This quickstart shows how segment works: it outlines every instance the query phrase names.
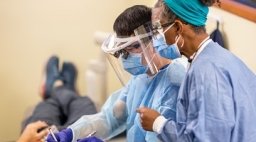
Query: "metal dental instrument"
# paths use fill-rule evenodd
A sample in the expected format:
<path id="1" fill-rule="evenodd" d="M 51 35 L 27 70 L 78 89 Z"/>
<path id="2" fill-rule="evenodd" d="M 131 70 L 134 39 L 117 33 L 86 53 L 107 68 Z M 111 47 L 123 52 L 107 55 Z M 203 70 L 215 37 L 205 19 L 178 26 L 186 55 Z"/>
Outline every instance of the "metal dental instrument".
<path id="1" fill-rule="evenodd" d="M 55 142 L 59 142 L 58 141 L 51 129 L 50 127 L 49 129 L 48 129 L 51 135 L 55 141 Z"/>
<path id="2" fill-rule="evenodd" d="M 96 131 L 95 131 L 91 132 L 91 133 L 87 135 L 87 137 L 91 137 L 91 136 L 95 135 Z"/>

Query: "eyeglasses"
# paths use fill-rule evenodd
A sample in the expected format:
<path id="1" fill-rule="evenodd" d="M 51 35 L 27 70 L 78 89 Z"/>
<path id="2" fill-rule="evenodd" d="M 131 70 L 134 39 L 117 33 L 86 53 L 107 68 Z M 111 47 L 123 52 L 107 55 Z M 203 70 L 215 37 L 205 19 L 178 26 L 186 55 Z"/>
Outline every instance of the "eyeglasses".
<path id="1" fill-rule="evenodd" d="M 175 22 L 169 22 L 162 24 L 161 25 L 160 21 L 156 21 L 153 25 L 153 31 L 154 35 L 158 35 L 156 34 L 163 32 L 165 28 L 169 26 Z"/>
<path id="2" fill-rule="evenodd" d="M 114 57 L 119 58 L 121 56 L 123 57 L 121 58 L 127 59 L 129 54 L 130 53 L 123 49 L 119 51 L 118 51 L 113 54 Z"/>
<path id="3" fill-rule="evenodd" d="M 161 24 L 162 28 L 165 28 L 174 23 L 175 22 L 166 22 L 168 23 Z"/>

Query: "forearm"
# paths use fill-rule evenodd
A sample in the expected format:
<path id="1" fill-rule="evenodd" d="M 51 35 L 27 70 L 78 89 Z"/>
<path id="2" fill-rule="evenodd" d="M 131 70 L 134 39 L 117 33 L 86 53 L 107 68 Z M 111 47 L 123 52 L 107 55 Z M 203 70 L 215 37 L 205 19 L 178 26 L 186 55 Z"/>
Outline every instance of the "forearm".
<path id="1" fill-rule="evenodd" d="M 176 126 L 175 122 L 171 120 L 167 120 L 164 124 L 162 128 L 161 130 L 160 128 L 160 132 L 156 132 L 158 133 L 158 137 L 160 140 L 164 142 L 168 142 L 173 141 L 173 142 L 177 141 L 177 135 L 178 135 L 176 130 Z"/>
<path id="2" fill-rule="evenodd" d="M 205 123 L 199 122 L 202 120 L 197 119 L 191 120 L 193 121 L 183 122 L 176 122 L 172 120 L 169 120 L 162 124 L 164 126 L 157 126 L 161 128 L 159 133 L 155 129 L 154 131 L 158 133 L 158 137 L 161 141 L 166 142 L 175 142 L 177 141 L 182 142 L 203 141 L 225 142 L 229 142 L 232 133 L 232 129 L 234 126 L 233 122 L 229 122 L 224 120 L 216 120 L 212 118 L 208 117 L 210 118 L 203 118 L 205 119 Z M 208 124 L 209 125 L 204 125 L 204 124 Z"/>
<path id="3" fill-rule="evenodd" d="M 158 137 L 161 141 L 166 142 L 175 142 L 177 141 L 177 137 L 176 126 L 175 122 L 171 120 L 167 120 L 164 116 L 160 116 L 156 118 L 153 124 L 153 131 L 157 133 L 158 135 Z"/>
<path id="4" fill-rule="evenodd" d="M 91 133 L 91 132 L 96 131 L 96 136 L 101 138 L 105 138 L 107 137 L 109 132 L 110 132 L 111 124 L 108 124 L 108 122 L 105 118 L 104 120 L 105 116 L 101 113 L 96 113 L 98 114 L 91 115 L 87 115 L 83 116 L 77 121 L 73 124 L 68 127 L 71 128 L 73 132 L 73 141 L 77 142 L 75 141 L 78 139 L 80 139 L 85 137 Z"/>
<path id="5" fill-rule="evenodd" d="M 73 132 L 73 140 L 77 140 L 78 138 L 82 138 L 87 136 L 89 134 L 94 131 L 96 131 L 96 136 L 102 139 L 108 139 L 120 133 L 125 130 L 126 126 L 126 122 L 125 103 L 121 101 L 118 101 L 117 95 L 114 94 L 109 97 L 107 101 L 104 105 L 102 109 L 99 113 L 92 115 L 85 115 L 83 116 L 77 121 L 68 128 L 71 128 Z M 122 108 L 121 110 L 119 109 Z"/>
<path id="6" fill-rule="evenodd" d="M 163 116 L 159 116 L 155 121 L 153 125 L 153 129 L 158 135 L 158 137 L 161 141 L 166 142 L 174 142 L 178 141 L 185 142 L 190 142 L 189 137 L 187 134 L 183 133 L 180 133 L 182 134 L 178 136 L 177 126 L 176 122 L 170 119 L 168 120 Z"/>

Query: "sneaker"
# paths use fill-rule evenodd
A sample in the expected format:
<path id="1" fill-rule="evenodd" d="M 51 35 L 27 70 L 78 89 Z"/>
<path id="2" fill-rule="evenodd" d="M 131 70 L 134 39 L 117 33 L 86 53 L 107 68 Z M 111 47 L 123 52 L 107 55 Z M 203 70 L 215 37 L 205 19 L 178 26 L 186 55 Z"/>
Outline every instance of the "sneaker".
<path id="1" fill-rule="evenodd" d="M 41 94 L 43 99 L 46 99 L 50 97 L 53 89 L 54 82 L 59 79 L 59 68 L 58 70 L 59 62 L 59 58 L 56 56 L 52 56 L 52 58 L 51 56 L 47 62 L 45 69 L 46 77 L 46 79 L 43 84 L 42 92 Z"/>
<path id="2" fill-rule="evenodd" d="M 76 85 L 77 73 L 77 69 L 75 65 L 73 63 L 69 62 L 64 62 L 62 68 L 61 75 L 63 83 L 63 87 L 64 86 L 74 91 L 76 91 L 75 87 Z"/>

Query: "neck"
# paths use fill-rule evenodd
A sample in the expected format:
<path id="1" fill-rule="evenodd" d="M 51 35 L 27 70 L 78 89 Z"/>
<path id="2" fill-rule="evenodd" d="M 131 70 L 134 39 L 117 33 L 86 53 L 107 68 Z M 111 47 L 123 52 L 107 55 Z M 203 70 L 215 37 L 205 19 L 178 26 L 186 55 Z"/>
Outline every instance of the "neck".
<path id="1" fill-rule="evenodd" d="M 158 61 L 159 59 L 159 62 L 157 66 L 158 70 L 162 69 L 163 67 L 171 63 L 172 61 L 169 59 L 159 56 Z"/>
<path id="2" fill-rule="evenodd" d="M 200 47 L 199 47 L 202 42 L 208 37 L 208 34 L 204 33 L 206 34 L 199 35 L 194 37 L 194 39 L 191 39 L 191 44 L 189 46 L 191 47 L 189 47 L 187 52 L 185 56 L 188 58 L 189 58 L 196 52 L 197 52 Z"/>
<path id="3" fill-rule="evenodd" d="M 157 56 L 159 57 L 155 57 L 156 61 L 155 59 L 154 62 L 155 67 L 154 68 L 155 72 L 157 72 L 163 68 L 165 66 L 169 64 L 171 64 L 172 61 L 169 59 L 167 59 L 163 57 Z M 152 76 L 156 74 L 152 74 L 149 70 L 147 73 L 149 76 Z"/>

